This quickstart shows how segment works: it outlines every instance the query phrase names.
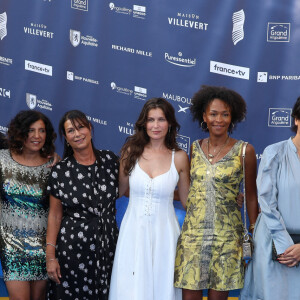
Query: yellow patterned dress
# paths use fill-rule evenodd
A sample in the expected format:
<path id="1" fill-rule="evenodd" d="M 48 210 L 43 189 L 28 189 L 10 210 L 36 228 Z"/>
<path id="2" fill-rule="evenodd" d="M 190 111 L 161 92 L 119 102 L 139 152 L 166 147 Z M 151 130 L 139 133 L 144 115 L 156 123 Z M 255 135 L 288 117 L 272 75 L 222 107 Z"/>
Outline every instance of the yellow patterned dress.
<path id="1" fill-rule="evenodd" d="M 194 141 L 191 168 L 191 185 L 187 202 L 187 211 L 180 236 L 178 240 L 175 267 L 175 287 L 193 290 L 212 289 L 220 291 L 224 291 L 243 288 L 244 270 L 242 260 L 242 246 L 243 228 L 240 209 L 237 204 L 236 199 L 243 176 L 242 167 L 240 159 L 243 141 L 238 141 L 224 157 L 215 164 L 211 164 L 206 157 L 200 146 L 199 141 Z"/>

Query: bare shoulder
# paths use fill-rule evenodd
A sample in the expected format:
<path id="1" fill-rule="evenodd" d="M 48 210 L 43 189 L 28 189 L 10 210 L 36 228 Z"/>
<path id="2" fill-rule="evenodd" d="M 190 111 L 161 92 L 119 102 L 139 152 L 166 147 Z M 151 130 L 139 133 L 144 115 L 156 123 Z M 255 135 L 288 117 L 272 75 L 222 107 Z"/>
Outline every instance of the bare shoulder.
<path id="1" fill-rule="evenodd" d="M 246 151 L 246 155 L 255 155 L 255 151 L 254 147 L 250 144 L 247 144 Z"/>
<path id="2" fill-rule="evenodd" d="M 186 152 L 182 150 L 179 150 L 175 152 L 175 156 L 174 159 L 175 165 L 177 169 L 185 169 L 186 165 L 189 165 L 189 161 L 188 156 Z"/>

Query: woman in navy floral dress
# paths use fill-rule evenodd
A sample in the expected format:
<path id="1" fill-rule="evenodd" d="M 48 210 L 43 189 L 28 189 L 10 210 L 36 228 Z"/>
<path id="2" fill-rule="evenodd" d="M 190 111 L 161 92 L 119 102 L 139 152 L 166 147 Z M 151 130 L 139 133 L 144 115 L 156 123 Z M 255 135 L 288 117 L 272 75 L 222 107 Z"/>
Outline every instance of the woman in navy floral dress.
<path id="1" fill-rule="evenodd" d="M 91 136 L 92 128 L 86 117 L 82 112 L 74 110 L 66 113 L 60 122 L 59 129 L 60 133 L 65 139 L 64 159 L 53 168 L 50 177 L 48 189 L 50 193 L 50 209 L 48 221 L 46 258 L 48 275 L 51 280 L 48 293 L 48 299 L 75 300 L 104 300 L 108 299 L 110 278 L 118 231 L 115 218 L 115 200 L 118 194 L 118 157 L 111 151 L 96 150 L 93 145 Z"/>

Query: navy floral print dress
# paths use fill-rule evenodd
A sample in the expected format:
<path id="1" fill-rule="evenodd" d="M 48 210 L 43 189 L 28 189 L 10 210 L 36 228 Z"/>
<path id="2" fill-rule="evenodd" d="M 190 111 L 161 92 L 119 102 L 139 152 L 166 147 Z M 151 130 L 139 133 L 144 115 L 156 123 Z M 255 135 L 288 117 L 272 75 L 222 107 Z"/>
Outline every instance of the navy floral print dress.
<path id="1" fill-rule="evenodd" d="M 57 240 L 56 256 L 59 262 L 61 270 L 61 284 L 49 280 L 48 299 L 65 300 L 69 299 L 76 300 L 108 300 L 110 278 L 118 232 L 115 216 L 115 201 L 118 195 L 118 169 L 119 165 L 117 157 L 112 151 L 98 151 L 97 160 L 93 165 L 87 166 L 79 164 L 73 156 L 65 159 L 52 168 L 47 190 L 55 197 L 61 200 L 63 207 L 63 218 Z"/>

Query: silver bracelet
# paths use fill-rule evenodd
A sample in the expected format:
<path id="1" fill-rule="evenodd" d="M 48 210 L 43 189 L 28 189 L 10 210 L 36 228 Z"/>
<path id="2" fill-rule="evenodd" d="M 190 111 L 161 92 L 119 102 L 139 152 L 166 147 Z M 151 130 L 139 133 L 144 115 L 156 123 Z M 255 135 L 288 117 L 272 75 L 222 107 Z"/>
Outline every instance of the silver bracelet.
<path id="1" fill-rule="evenodd" d="M 48 243 L 46 243 L 47 247 L 49 245 L 55 248 L 57 247 L 53 244 L 51 243 L 46 242 Z"/>
<path id="2" fill-rule="evenodd" d="M 46 259 L 46 262 L 51 261 L 57 260 L 57 258 L 49 258 L 51 259 Z"/>

